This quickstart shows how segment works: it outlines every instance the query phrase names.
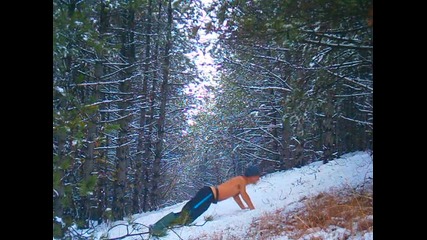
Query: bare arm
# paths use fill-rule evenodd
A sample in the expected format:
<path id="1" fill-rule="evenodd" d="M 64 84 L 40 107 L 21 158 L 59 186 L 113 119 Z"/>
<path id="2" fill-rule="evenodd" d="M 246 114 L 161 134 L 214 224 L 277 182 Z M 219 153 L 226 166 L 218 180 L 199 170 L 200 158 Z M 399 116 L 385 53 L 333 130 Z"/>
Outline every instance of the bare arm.
<path id="1" fill-rule="evenodd" d="M 255 209 L 255 208 L 249 196 L 246 191 L 246 187 L 242 187 L 244 188 L 241 188 L 240 194 L 241 194 L 243 199 L 251 210 Z"/>
<path id="2" fill-rule="evenodd" d="M 238 204 L 241 209 L 245 209 L 245 207 L 241 200 L 239 195 L 235 195 L 234 197 L 233 195 L 233 198 L 237 204 Z"/>

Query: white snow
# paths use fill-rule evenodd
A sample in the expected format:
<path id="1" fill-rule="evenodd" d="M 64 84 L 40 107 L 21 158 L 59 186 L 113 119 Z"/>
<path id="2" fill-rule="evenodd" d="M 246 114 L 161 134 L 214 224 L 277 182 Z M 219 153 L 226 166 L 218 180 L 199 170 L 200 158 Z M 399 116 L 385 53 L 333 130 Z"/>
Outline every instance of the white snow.
<path id="1" fill-rule="evenodd" d="M 303 197 L 309 197 L 323 191 L 338 189 L 342 187 L 356 187 L 373 178 L 373 160 L 370 152 L 355 152 L 330 161 L 326 164 L 318 161 L 303 167 L 264 175 L 256 185 L 247 185 L 247 191 L 256 209 L 252 210 L 241 210 L 235 201 L 231 198 L 210 206 L 208 210 L 192 223 L 204 226 L 187 226 L 168 231 L 168 234 L 160 239 L 165 240 L 196 239 L 216 233 L 231 233 L 236 236 L 242 236 L 249 231 L 250 224 L 254 218 L 259 217 L 263 213 L 286 207 L 287 211 L 303 205 L 299 200 Z M 93 235 L 94 239 L 101 239 L 102 235 L 111 238 L 123 236 L 130 233 L 134 234 L 148 231 L 145 226 L 152 224 L 170 212 L 179 212 L 186 201 L 157 211 L 135 214 L 131 218 L 107 224 L 105 223 L 97 226 Z M 341 239 L 349 230 L 335 226 L 330 226 L 330 231 L 315 229 L 300 239 L 310 239 L 314 237 L 325 239 Z M 360 240 L 373 239 L 373 232 L 362 232 L 351 239 Z M 148 239 L 148 233 L 140 236 L 125 237 L 125 240 Z M 286 235 L 274 238 L 276 240 L 284 240 L 289 239 Z M 204 217 L 213 216 L 212 221 L 205 222 Z"/>

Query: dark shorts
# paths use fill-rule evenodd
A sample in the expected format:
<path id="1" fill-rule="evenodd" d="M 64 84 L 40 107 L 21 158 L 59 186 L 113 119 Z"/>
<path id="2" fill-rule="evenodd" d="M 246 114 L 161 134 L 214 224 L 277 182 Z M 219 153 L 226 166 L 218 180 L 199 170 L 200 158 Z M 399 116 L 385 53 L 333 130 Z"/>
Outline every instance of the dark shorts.
<path id="1" fill-rule="evenodd" d="M 213 193 L 211 188 L 207 186 L 206 186 L 202 188 L 201 188 L 191 200 L 185 204 L 181 212 L 181 214 L 184 218 L 188 215 L 188 220 L 184 222 L 188 223 L 187 224 L 192 222 L 195 220 L 208 209 L 211 203 L 217 203 L 217 199 L 214 198 L 214 193 Z M 216 193 L 217 197 L 218 195 L 218 191 Z"/>

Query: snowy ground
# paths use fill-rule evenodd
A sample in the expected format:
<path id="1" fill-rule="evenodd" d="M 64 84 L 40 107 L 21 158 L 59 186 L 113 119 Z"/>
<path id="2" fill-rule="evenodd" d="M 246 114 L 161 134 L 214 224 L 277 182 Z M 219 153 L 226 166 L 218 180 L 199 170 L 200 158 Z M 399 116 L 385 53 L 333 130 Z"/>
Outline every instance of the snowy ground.
<path id="1" fill-rule="evenodd" d="M 269 212 L 286 206 L 287 211 L 303 205 L 298 201 L 304 196 L 308 197 L 320 192 L 343 187 L 355 187 L 364 183 L 368 178 L 373 179 L 373 160 L 368 152 L 357 152 L 345 155 L 326 164 L 319 161 L 300 168 L 264 175 L 256 185 L 248 185 L 247 190 L 256 209 L 252 210 L 241 210 L 232 198 L 213 205 L 193 223 L 199 225 L 206 223 L 202 226 L 187 226 L 168 231 L 168 235 L 160 238 L 164 240 L 196 239 L 200 236 L 208 235 L 214 232 L 231 232 L 235 235 L 246 233 L 253 218 L 258 217 L 264 212 Z M 97 227 L 93 235 L 95 240 L 108 236 L 108 239 L 120 237 L 129 233 L 134 234 L 148 231 L 145 227 L 155 222 L 170 212 L 179 212 L 186 201 L 157 211 L 132 215 L 132 219 L 114 222 L 108 225 L 102 224 Z M 320 230 L 310 235 L 314 237 L 322 237 L 322 239 L 338 239 L 344 229 L 336 229 L 332 231 L 326 231 Z M 373 232 L 362 233 L 353 239 L 373 239 Z M 125 240 L 148 239 L 148 234 L 141 236 L 126 237 Z M 204 216 L 213 216 L 212 220 L 205 223 Z M 288 240 L 286 236 L 274 238 L 276 240 Z M 140 224 L 134 224 L 135 229 L 132 228 L 132 222 Z M 310 239 L 309 235 L 303 239 Z"/>

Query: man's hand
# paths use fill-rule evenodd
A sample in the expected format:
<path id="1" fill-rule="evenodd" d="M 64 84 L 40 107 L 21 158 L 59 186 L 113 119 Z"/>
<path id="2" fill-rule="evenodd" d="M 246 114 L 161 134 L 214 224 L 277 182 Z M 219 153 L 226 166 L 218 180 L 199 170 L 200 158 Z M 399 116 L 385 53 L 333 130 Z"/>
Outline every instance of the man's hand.
<path id="1" fill-rule="evenodd" d="M 256 208 L 244 207 L 243 206 L 242 210 L 247 210 L 245 209 L 250 210 L 254 210 Z"/>

